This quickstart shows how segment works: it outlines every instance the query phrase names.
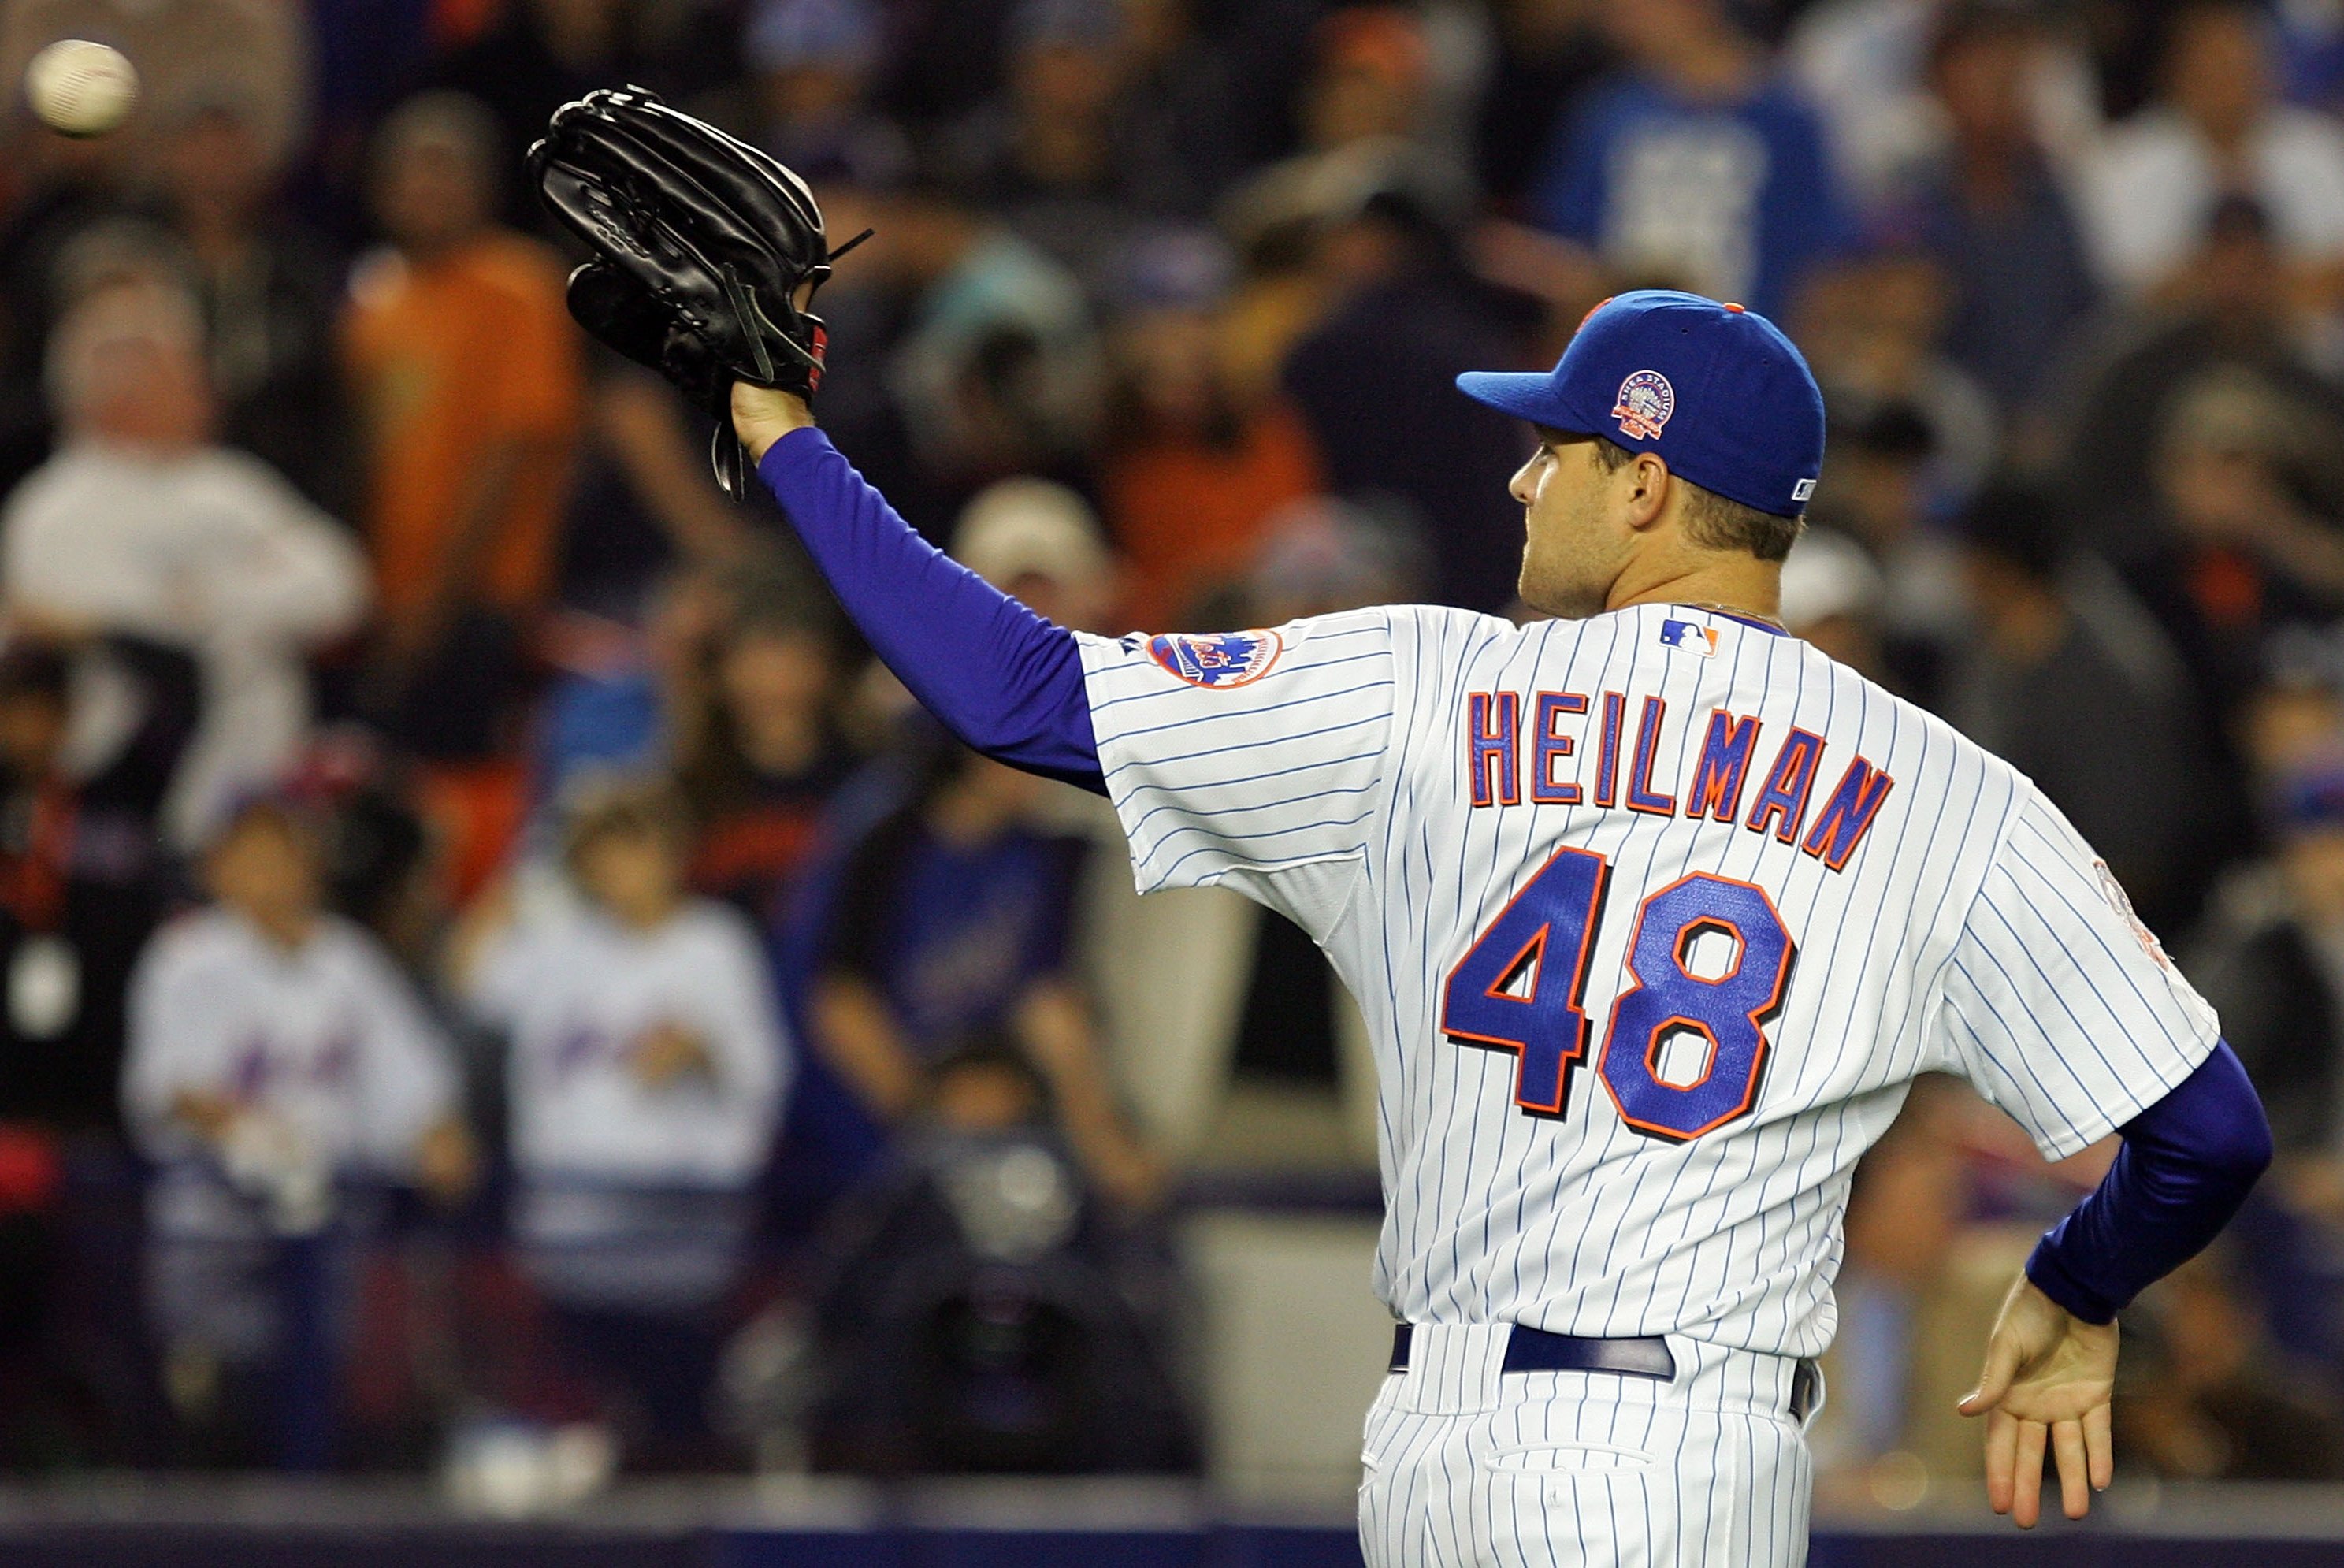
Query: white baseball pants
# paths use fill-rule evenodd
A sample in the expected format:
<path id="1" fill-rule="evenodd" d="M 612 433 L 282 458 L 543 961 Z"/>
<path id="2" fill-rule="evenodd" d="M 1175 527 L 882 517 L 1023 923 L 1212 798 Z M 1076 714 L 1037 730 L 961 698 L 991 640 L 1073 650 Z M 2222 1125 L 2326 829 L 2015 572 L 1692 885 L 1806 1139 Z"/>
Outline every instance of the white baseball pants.
<path id="1" fill-rule="evenodd" d="M 1359 1523 L 1367 1568 L 1796 1568 L 1806 1561 L 1813 1475 L 1803 1427 L 1788 1414 L 1794 1360 L 1667 1337 L 1678 1368 L 1673 1382 L 1604 1372 L 1500 1372 L 1509 1330 L 1505 1325 L 1417 1325 L 1406 1372 L 1389 1375 L 1367 1419 Z"/>

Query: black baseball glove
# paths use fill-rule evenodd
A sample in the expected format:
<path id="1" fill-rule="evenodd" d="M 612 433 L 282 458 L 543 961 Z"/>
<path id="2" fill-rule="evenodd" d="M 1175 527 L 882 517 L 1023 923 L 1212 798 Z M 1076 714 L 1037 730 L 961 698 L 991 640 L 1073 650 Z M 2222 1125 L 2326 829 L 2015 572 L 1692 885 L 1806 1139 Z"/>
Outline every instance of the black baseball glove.
<path id="1" fill-rule="evenodd" d="M 806 183 L 771 157 L 634 87 L 598 90 L 561 107 L 527 157 L 530 174 L 548 208 L 597 254 L 569 279 L 568 308 L 588 332 L 629 358 L 662 372 L 717 423 L 712 459 L 726 493 L 741 494 L 747 463 L 730 426 L 730 388 L 736 379 L 812 397 L 823 377 L 826 336 L 823 322 L 802 307 L 832 269 L 823 218 Z"/>

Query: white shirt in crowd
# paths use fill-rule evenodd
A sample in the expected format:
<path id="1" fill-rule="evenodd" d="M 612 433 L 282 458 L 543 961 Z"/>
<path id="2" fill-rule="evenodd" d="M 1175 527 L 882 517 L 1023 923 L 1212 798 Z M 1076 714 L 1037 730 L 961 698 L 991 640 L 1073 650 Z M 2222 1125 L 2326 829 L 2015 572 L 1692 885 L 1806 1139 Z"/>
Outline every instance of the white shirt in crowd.
<path id="1" fill-rule="evenodd" d="M 0 565 L 12 603 L 186 647 L 200 661 L 204 713 L 167 805 L 169 830 L 179 843 L 191 845 L 232 796 L 274 780 L 291 759 L 311 718 L 303 654 L 309 648 L 355 629 L 368 604 L 369 587 L 363 558 L 346 531 L 258 458 L 217 447 L 163 458 L 122 447 L 85 441 L 66 447 L 22 483 L 0 515 Z"/>
<path id="2" fill-rule="evenodd" d="M 2211 149 L 2195 126 L 2175 109 L 2154 106 L 2110 130 L 2085 167 L 2079 197 L 2086 239 L 2102 277 L 2121 290 L 2138 292 L 2153 288 L 2190 259 L 2202 241 L 2206 220 L 2224 188 Z M 2272 108 L 2252 140 L 2246 192 L 2268 210 L 2279 251 L 2299 262 L 2344 261 L 2344 128 L 2325 116 L 2289 105 Z"/>
<path id="3" fill-rule="evenodd" d="M 458 1109 L 459 1080 L 453 1051 L 389 956 L 365 929 L 336 916 L 323 916 L 304 946 L 288 951 L 235 912 L 215 907 L 183 916 L 160 931 L 139 961 L 132 980 L 124 1103 L 129 1126 L 145 1153 L 168 1163 L 198 1154 L 198 1136 L 171 1111 L 181 1094 L 217 1096 L 277 1119 L 335 1171 L 398 1178 L 409 1175 L 424 1133 Z"/>
<path id="4" fill-rule="evenodd" d="M 511 928 L 483 955 L 472 976 L 470 1002 L 483 1018 L 510 1032 L 509 1084 L 512 1158 L 530 1179 L 739 1189 L 753 1180 L 772 1144 L 793 1065 L 763 953 L 745 920 L 727 905 L 692 899 L 656 931 L 636 932 L 588 907 L 565 908 Z M 665 1025 L 696 1037 L 714 1068 L 653 1087 L 637 1076 L 631 1058 L 646 1035 Z"/>
<path id="5" fill-rule="evenodd" d="M 1837 166 L 1857 200 L 1866 207 L 1898 195 L 1900 187 L 1943 159 L 1949 138 L 1945 116 L 1928 79 L 1927 57 L 1945 7 L 1941 0 L 1822 0 L 1801 14 L 1786 40 L 1783 58 L 1790 75 L 1824 116 Z M 2075 42 L 2047 31 L 2037 46 L 2030 89 L 2030 108 L 2038 144 L 2049 162 L 2063 174 L 2095 144 L 2102 127 L 2096 85 L 2089 58 Z"/>

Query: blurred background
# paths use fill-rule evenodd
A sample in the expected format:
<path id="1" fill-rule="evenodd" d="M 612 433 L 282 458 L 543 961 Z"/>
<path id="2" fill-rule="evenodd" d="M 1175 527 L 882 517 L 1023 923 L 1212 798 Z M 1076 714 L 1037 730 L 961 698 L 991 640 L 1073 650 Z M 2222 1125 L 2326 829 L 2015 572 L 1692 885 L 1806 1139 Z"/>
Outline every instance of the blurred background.
<path id="1" fill-rule="evenodd" d="M 1827 390 L 1831 456 L 1783 594 L 1793 629 L 2012 759 L 2077 823 L 2221 1015 L 2271 1109 L 2280 1161 L 2228 1237 L 2127 1316 L 2117 1492 L 2093 1526 L 2135 1562 L 2329 1561 L 2343 1523 L 2344 1351 L 2344 5 L 2336 0 L 0 0 L 0 82 L 58 36 L 118 45 L 146 84 L 129 126 L 86 143 L 41 130 L 13 87 L 0 149 L 0 1541 L 10 1562 L 413 1561 L 657 1563 L 1044 1561 L 1066 1530 L 1086 1562 L 1356 1563 L 1346 1520 L 1387 1326 L 1366 1280 L 1379 1209 L 1362 1026 L 1310 941 L 1281 918 L 1212 891 L 1137 899 L 1104 803 L 958 752 L 856 642 L 769 504 L 727 504 L 707 476 L 705 421 L 570 323 L 561 250 L 519 179 L 520 152 L 558 103 L 634 81 L 773 152 L 813 182 L 836 237 L 875 228 L 817 301 L 833 335 L 822 421 L 914 526 L 1003 588 L 1075 628 L 1217 630 L 1401 599 L 1511 614 L 1525 431 L 1452 393 L 1458 369 L 1550 364 L 1590 306 L 1658 283 L 1747 302 L 1789 328 Z M 1858 1179 L 1819 1454 L 1820 1563 L 1989 1561 L 1974 1432 L 1952 1414 L 2000 1290 L 2038 1232 L 2097 1180 L 2106 1148 L 2054 1167 L 1962 1086 L 1926 1079 Z"/>

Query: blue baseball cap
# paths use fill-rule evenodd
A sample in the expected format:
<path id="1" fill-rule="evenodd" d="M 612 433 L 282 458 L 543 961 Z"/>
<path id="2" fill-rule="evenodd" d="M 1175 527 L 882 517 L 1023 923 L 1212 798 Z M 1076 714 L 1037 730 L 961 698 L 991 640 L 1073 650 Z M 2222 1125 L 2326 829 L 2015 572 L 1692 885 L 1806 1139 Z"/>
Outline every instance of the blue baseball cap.
<path id="1" fill-rule="evenodd" d="M 1821 391 L 1803 355 L 1773 323 L 1744 308 L 1680 291 L 1652 289 L 1620 294 L 1590 312 L 1551 372 L 1467 372 L 1456 378 L 1459 389 L 1483 404 L 1548 428 L 1575 434 L 1601 436 L 1630 450 L 1657 452 L 1673 474 L 1754 510 L 1788 518 L 1802 513 L 1821 472 L 1826 420 Z"/>

